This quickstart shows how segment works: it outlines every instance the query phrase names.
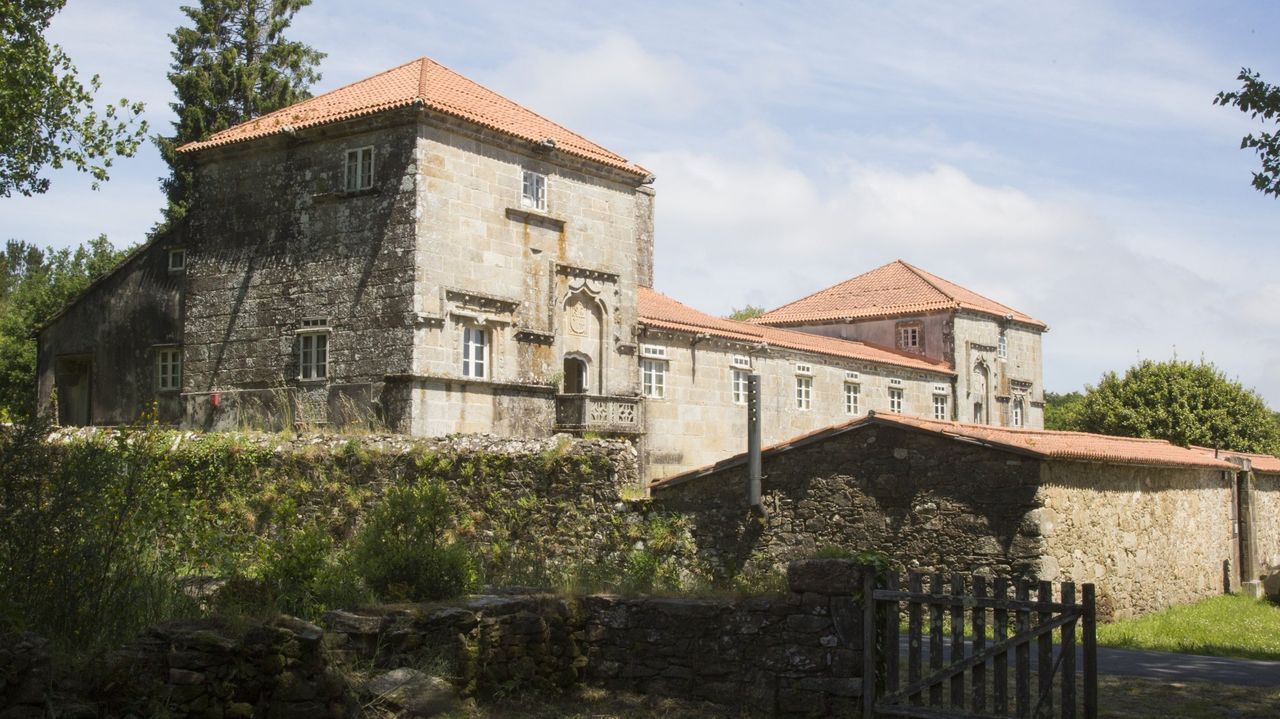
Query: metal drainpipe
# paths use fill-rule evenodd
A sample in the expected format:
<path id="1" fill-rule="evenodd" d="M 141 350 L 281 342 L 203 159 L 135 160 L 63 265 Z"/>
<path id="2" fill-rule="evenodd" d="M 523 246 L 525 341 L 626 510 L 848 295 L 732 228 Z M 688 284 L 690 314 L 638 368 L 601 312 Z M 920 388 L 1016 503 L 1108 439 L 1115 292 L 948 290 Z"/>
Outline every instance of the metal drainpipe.
<path id="1" fill-rule="evenodd" d="M 762 516 L 766 513 L 761 502 L 762 490 L 762 481 L 760 388 L 761 376 L 753 373 L 748 376 L 747 391 L 748 397 L 747 406 L 748 422 L 747 420 L 748 436 L 747 449 L 749 488 L 748 497 L 751 510 Z"/>

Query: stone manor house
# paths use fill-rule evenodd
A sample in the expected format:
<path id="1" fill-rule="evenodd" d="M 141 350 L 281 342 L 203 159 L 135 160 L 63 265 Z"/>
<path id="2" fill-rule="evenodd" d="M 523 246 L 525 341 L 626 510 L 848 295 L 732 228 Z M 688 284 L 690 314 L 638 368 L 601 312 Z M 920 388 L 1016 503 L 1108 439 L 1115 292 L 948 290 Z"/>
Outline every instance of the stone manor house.
<path id="1" fill-rule="evenodd" d="M 764 440 L 767 444 L 872 412 L 1001 426 L 1043 427 L 1042 322 L 899 260 L 741 323 L 707 315 L 654 290 L 654 178 L 647 170 L 424 57 L 178 148 L 195 162 L 197 179 L 189 214 L 179 227 L 140 248 L 42 329 L 39 338 L 39 401 L 64 424 L 128 424 L 154 405 L 160 421 L 193 428 L 218 429 L 379 421 L 394 431 L 416 435 L 482 432 L 519 436 L 590 432 L 631 437 L 639 446 L 650 478 L 718 461 L 744 448 L 747 374 L 762 374 Z"/>

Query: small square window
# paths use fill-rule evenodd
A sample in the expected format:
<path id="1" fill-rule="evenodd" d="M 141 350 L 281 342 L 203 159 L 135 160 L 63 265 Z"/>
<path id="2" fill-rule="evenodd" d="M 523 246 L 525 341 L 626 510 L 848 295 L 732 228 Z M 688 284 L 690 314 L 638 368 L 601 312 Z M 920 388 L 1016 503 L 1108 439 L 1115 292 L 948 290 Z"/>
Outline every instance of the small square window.
<path id="1" fill-rule="evenodd" d="M 172 391 L 181 389 L 181 350 L 174 348 L 157 349 L 157 389 L 163 391 Z"/>
<path id="2" fill-rule="evenodd" d="M 521 206 L 526 208 L 545 212 L 547 208 L 547 198 L 546 189 L 547 179 L 546 175 L 527 170 L 523 170 Z"/>
<path id="3" fill-rule="evenodd" d="M 328 342 L 329 336 L 327 332 L 304 332 L 298 334 L 299 344 L 299 379 L 306 380 L 322 380 L 327 378 Z"/>
<path id="4" fill-rule="evenodd" d="M 899 324 L 897 328 L 898 336 L 898 349 L 910 352 L 918 353 L 923 350 L 923 338 L 921 332 L 921 326 L 919 322 L 913 322 L 909 324 Z"/>
<path id="5" fill-rule="evenodd" d="M 797 409 L 804 411 L 811 409 L 812 404 L 813 380 L 811 377 L 801 376 L 796 376 L 796 405 Z"/>
<path id="6" fill-rule="evenodd" d="M 749 373 L 744 370 L 736 369 L 732 371 L 732 386 L 733 400 L 735 404 L 746 404 L 748 397 L 748 381 Z"/>
<path id="7" fill-rule="evenodd" d="M 889 408 L 891 412 L 898 413 L 903 413 L 903 399 L 904 393 L 902 389 L 898 388 L 891 388 L 888 393 L 889 395 Z"/>
<path id="8" fill-rule="evenodd" d="M 645 397 L 656 399 L 665 399 L 665 380 L 668 364 L 666 360 L 642 359 L 640 364 L 641 368 L 642 390 Z"/>
<path id="9" fill-rule="evenodd" d="M 344 186 L 346 191 L 351 192 L 373 188 L 373 146 L 350 150 L 346 152 L 345 172 L 345 179 Z"/>
<path id="10" fill-rule="evenodd" d="M 463 337 L 462 372 L 464 377 L 483 378 L 487 377 L 487 370 L 489 349 L 488 332 L 479 328 L 465 327 Z"/>
<path id="11" fill-rule="evenodd" d="M 181 272 L 185 270 L 185 249 L 177 248 L 168 250 L 168 263 L 167 267 L 170 272 Z"/>
<path id="12" fill-rule="evenodd" d="M 857 415 L 860 410 L 860 385 L 856 384 L 847 383 L 844 387 L 845 413 L 849 415 Z"/>

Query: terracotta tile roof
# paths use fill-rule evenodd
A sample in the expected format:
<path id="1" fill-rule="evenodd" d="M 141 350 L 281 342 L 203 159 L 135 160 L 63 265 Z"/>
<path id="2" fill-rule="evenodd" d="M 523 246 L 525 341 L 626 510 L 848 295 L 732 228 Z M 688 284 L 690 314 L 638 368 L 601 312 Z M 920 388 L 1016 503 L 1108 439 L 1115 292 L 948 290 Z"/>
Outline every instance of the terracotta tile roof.
<path id="1" fill-rule="evenodd" d="M 429 108 L 473 122 L 496 131 L 530 141 L 554 140 L 558 150 L 641 175 L 648 175 L 646 170 L 426 57 L 422 57 L 400 66 L 216 133 L 204 141 L 189 143 L 178 148 L 178 152 L 190 152 L 249 140 L 282 132 L 327 124 L 419 103 Z"/>
<path id="2" fill-rule="evenodd" d="M 761 324 L 790 325 L 820 322 L 897 316 L 946 310 L 965 309 L 999 317 L 1010 316 L 1017 321 L 1044 329 L 1045 323 L 913 266 L 900 259 L 765 313 L 751 322 Z"/>
<path id="3" fill-rule="evenodd" d="M 1192 448 L 1183 448 L 1163 440 L 1119 437 L 1086 433 L 999 427 L 928 419 L 873 411 L 864 417 L 797 436 L 770 446 L 762 450 L 763 456 L 770 456 L 845 433 L 872 424 L 905 427 L 974 442 L 1043 459 L 1129 465 L 1222 470 L 1236 469 L 1234 465 Z M 712 464 L 654 481 L 650 486 L 655 489 L 710 475 L 745 464 L 745 452 Z"/>
<path id="4" fill-rule="evenodd" d="M 822 336 L 719 318 L 696 310 L 652 289 L 640 287 L 638 291 L 638 306 L 641 324 L 652 327 L 692 333 L 704 333 L 727 339 L 757 343 L 764 342 L 772 346 L 923 370 L 948 375 L 954 374 L 948 364 L 915 355 L 860 342 Z"/>
<path id="5" fill-rule="evenodd" d="M 1253 470 L 1258 473 L 1273 474 L 1280 474 L 1280 457 L 1266 454 L 1242 452 L 1227 450 L 1215 450 L 1214 448 L 1195 446 L 1190 447 L 1212 457 L 1237 457 L 1249 459 Z"/>

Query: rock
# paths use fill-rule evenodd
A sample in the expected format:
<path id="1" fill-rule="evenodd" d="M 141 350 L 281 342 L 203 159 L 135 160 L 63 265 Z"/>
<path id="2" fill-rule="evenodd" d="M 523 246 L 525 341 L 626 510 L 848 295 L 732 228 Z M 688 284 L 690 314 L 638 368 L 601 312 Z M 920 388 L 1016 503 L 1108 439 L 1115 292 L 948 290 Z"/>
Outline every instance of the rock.
<path id="1" fill-rule="evenodd" d="M 366 693 L 388 704 L 406 711 L 410 716 L 429 717 L 445 712 L 455 706 L 458 701 L 457 691 L 450 683 L 439 677 L 427 675 L 420 671 L 408 668 L 400 668 L 381 675 L 367 682 L 363 688 Z"/>
<path id="2" fill-rule="evenodd" d="M 321 619 L 322 623 L 333 631 L 346 634 L 375 635 L 383 629 L 385 621 L 383 617 L 362 615 L 340 610 L 325 612 Z"/>
<path id="3" fill-rule="evenodd" d="M 228 705 L 224 712 L 224 719 L 253 719 L 254 713 L 254 705 L 244 702 L 235 702 Z"/>

